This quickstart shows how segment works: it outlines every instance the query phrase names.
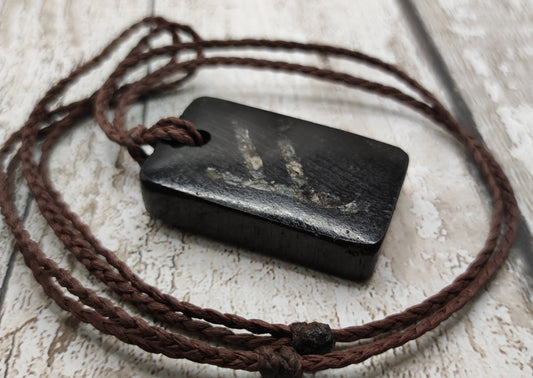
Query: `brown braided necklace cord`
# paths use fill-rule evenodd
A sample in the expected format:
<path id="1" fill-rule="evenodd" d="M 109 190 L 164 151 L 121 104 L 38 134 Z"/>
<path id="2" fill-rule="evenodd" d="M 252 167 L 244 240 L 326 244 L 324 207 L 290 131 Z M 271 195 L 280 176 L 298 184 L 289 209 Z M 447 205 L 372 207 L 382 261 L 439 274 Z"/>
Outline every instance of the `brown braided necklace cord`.
<path id="1" fill-rule="evenodd" d="M 517 230 L 518 209 L 510 183 L 493 156 L 476 137 L 467 132 L 433 95 L 405 73 L 394 66 L 356 51 L 325 45 L 265 40 L 203 40 L 188 26 L 170 22 L 160 17 L 151 17 L 134 24 L 108 45 L 99 55 L 74 70 L 70 75 L 53 86 L 37 104 L 24 126 L 7 140 L 1 150 L 0 203 L 6 224 L 10 227 L 25 261 L 44 290 L 60 307 L 104 333 L 113 335 L 124 342 L 137 345 L 147 351 L 227 368 L 259 371 L 265 376 L 299 376 L 303 373 L 344 367 L 401 345 L 433 329 L 472 299 L 496 273 L 510 251 Z M 402 312 L 366 324 L 333 330 L 321 323 L 272 324 L 199 307 L 171 296 L 146 283 L 112 252 L 101 245 L 88 228 L 68 207 L 50 181 L 47 165 L 53 147 L 62 135 L 92 113 L 102 129 L 111 140 L 127 148 L 131 156 L 140 163 L 147 157 L 141 147 L 165 140 L 193 146 L 203 144 L 202 136 L 190 122 L 176 118 L 162 119 L 150 128 L 140 125 L 128 131 L 125 120 L 128 107 L 141 97 L 177 88 L 192 76 L 199 67 L 242 66 L 295 73 L 375 93 L 403 104 L 441 125 L 461 142 L 476 164 L 492 199 L 492 219 L 485 244 L 468 268 L 449 285 L 436 294 Z M 20 165 L 26 183 L 42 214 L 65 247 L 92 273 L 121 298 L 162 325 L 155 326 L 115 305 L 108 299 L 85 287 L 67 271 L 46 256 L 24 227 L 14 203 L 16 167 Z M 220 50 L 225 48 L 261 48 L 307 52 L 357 61 L 389 73 L 416 93 L 420 100 L 393 87 L 380 84 L 335 71 L 285 62 L 260 59 L 214 56 L 206 57 L 203 52 Z M 144 27 L 149 29 L 97 92 L 88 98 L 51 109 L 78 78 L 99 65 L 128 38 Z M 165 65 L 135 82 L 124 84 L 123 79 L 128 72 L 157 57 L 170 59 Z M 172 37 L 172 44 L 151 49 L 150 40 L 165 33 Z M 334 342 L 357 342 L 356 346 L 330 351 Z M 180 54 L 193 52 L 196 56 L 192 59 L 179 61 Z M 164 330 L 163 325 L 180 329 L 180 334 Z M 208 341 L 231 347 L 214 347 Z M 114 107 L 114 117 L 109 121 L 108 116 Z M 35 152 L 40 149 L 41 155 L 37 160 Z M 181 334 L 195 335 L 198 340 Z"/>

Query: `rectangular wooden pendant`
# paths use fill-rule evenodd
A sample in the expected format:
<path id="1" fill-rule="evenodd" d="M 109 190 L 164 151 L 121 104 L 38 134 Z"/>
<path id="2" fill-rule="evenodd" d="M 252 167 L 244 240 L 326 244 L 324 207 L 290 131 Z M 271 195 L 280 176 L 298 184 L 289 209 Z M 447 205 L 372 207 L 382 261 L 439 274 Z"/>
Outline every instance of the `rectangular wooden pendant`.
<path id="1" fill-rule="evenodd" d="M 306 121 L 218 99 L 203 97 L 192 102 L 181 116 L 211 137 L 208 143 L 200 147 L 175 146 L 169 143 L 158 143 L 153 153 L 143 165 L 140 173 L 145 206 L 153 216 L 183 229 L 349 279 L 362 280 L 369 278 L 373 272 L 378 253 L 391 219 L 407 169 L 408 155 L 399 148 L 360 136 Z"/>

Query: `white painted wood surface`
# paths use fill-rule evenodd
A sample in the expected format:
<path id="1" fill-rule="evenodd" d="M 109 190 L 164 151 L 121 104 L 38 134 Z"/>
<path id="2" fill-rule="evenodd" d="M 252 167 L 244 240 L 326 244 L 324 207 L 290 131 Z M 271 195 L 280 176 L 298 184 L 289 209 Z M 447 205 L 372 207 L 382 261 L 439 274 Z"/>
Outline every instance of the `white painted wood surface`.
<path id="1" fill-rule="evenodd" d="M 481 133 L 490 149 L 498 152 L 498 158 L 508 174 L 516 191 L 520 206 L 530 229 L 533 229 L 533 198 L 529 195 L 533 186 L 533 89 L 531 85 L 533 56 L 533 2 L 526 0 L 491 2 L 490 7 L 485 0 L 458 1 L 441 0 L 416 2 L 421 15 L 425 20 L 430 33 L 452 73 L 459 90 L 465 97 Z"/>
<path id="2" fill-rule="evenodd" d="M 192 99 L 206 94 L 337 127 L 400 146 L 411 155 L 409 172 L 373 278 L 364 284 L 346 281 L 169 228 L 150 218 L 143 207 L 138 182 L 138 169 L 125 151 L 110 143 L 91 120 L 64 139 L 54 154 L 52 173 L 57 187 L 105 245 L 115 250 L 142 277 L 171 294 L 199 305 L 275 322 L 319 320 L 337 327 L 359 324 L 402 310 L 440 289 L 460 273 L 483 243 L 489 211 L 459 147 L 435 126 L 393 103 L 363 93 L 297 77 L 248 70 L 216 69 L 202 72 L 180 92 L 147 103 L 144 110 L 147 126 L 165 116 L 178 115 Z M 205 38 L 267 37 L 331 43 L 364 51 L 400 65 L 434 91 L 444 96 L 437 80 L 414 40 L 404 14 L 394 0 L 364 1 L 271 2 L 261 1 L 196 1 L 168 2 L 155 0 L 154 13 L 191 25 Z M 0 374 L 10 377 L 35 376 L 159 376 L 255 376 L 150 354 L 120 342 L 72 319 L 47 298 L 17 255 L 0 314 Z M 70 3 L 58 0 L 36 3 L 12 1 L 3 2 L 0 18 L 0 131 L 2 139 L 21 125 L 39 96 L 54 82 L 68 73 L 76 64 L 94 55 L 107 41 L 132 22 L 151 12 L 152 4 L 147 1 Z M 483 294 L 472 304 L 431 333 L 394 351 L 342 370 L 321 372 L 315 376 L 533 376 L 533 312 L 518 284 L 516 274 L 507 264 Z M 102 285 L 92 279 L 63 251 L 32 205 L 27 226 L 46 252 L 74 271 L 79 279 L 109 295 Z M 380 73 L 348 63 L 298 55 L 290 58 L 312 64 L 325 64 L 389 83 Z M 523 140 L 513 146 L 526 152 L 531 130 L 520 119 L 512 125 L 502 124 L 500 129 Z M 88 94 L 102 82 L 111 65 L 73 89 L 72 97 Z M 417 4 L 434 23 L 443 22 L 442 4 L 431 13 L 432 2 Z M 12 241 L 2 228 L 0 266 L 8 260 Z M 142 105 L 129 112 L 131 126 L 143 121 Z M 470 38 L 468 27 L 448 37 L 457 44 Z M 482 90 L 464 86 L 464 96 L 478 97 Z M 509 146 L 494 143 L 491 147 L 503 158 Z M 512 177 L 528 177 L 529 168 L 518 166 Z M 484 109 L 473 101 L 469 104 L 476 115 Z M 519 195 L 526 199 L 528 186 L 519 186 Z M 516 71 L 513 60 L 508 60 L 509 72 Z M 510 45 L 524 42 L 510 37 Z M 460 68 L 451 66 L 453 73 L 461 73 Z M 475 74 L 464 80 L 476 82 Z M 454 16 L 448 11 L 446 22 Z M 491 22 L 488 16 L 480 24 Z"/>

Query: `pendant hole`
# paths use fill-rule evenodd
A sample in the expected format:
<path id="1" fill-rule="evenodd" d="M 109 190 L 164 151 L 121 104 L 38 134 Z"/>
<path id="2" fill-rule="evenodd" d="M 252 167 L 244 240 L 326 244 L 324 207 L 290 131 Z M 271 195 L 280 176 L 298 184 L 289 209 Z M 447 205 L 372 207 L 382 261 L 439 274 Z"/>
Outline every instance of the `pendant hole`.
<path id="1" fill-rule="evenodd" d="M 211 135 L 208 131 L 202 130 L 198 130 L 198 131 L 201 135 L 204 143 L 202 144 L 204 145 L 208 143 L 211 139 Z"/>

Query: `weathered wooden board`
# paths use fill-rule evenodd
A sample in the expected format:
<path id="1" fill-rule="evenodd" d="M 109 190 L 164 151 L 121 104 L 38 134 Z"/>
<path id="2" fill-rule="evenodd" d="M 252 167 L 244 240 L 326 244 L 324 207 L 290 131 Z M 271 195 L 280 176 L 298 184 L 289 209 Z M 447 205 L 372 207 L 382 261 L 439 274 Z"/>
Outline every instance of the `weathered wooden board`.
<path id="1" fill-rule="evenodd" d="M 488 7 L 486 2 L 481 0 L 467 1 L 418 1 L 414 2 L 441 54 L 451 71 L 457 86 L 472 111 L 480 132 L 489 147 L 497 153 L 498 159 L 508 174 L 516 191 L 520 206 L 530 229 L 533 229 L 533 198 L 529 195 L 533 186 L 533 129 L 531 125 L 533 118 L 533 94 L 531 66 L 533 59 L 533 2 L 526 0 L 493 2 Z"/>
<path id="2" fill-rule="evenodd" d="M 163 117 L 179 115 L 192 99 L 207 94 L 336 127 L 399 146 L 410 154 L 410 165 L 405 184 L 373 279 L 363 284 L 346 281 L 168 228 L 150 218 L 142 206 L 137 167 L 124 151 L 110 143 L 91 121 L 65 138 L 54 154 L 53 178 L 67 200 L 102 240 L 144 278 L 169 293 L 199 305 L 276 322 L 319 319 L 336 327 L 358 324 L 399 311 L 440 289 L 464 269 L 484 240 L 488 212 L 460 148 L 449 137 L 428 122 L 392 103 L 363 93 L 287 75 L 232 69 L 215 69 L 200 72 L 185 88 L 171 95 L 148 102 L 144 115 L 147 126 Z M 250 1 L 202 2 L 155 2 L 155 13 L 192 25 L 205 38 L 267 37 L 331 43 L 364 51 L 401 65 L 435 92 L 444 95 L 413 39 L 405 17 L 394 0 L 373 1 L 268 2 Z M 20 259 L 16 259 L 0 317 L 0 374 L 7 376 L 254 376 L 243 372 L 235 372 L 161 357 L 121 343 L 71 319 L 44 295 Z M 458 376 L 530 376 L 532 372 L 533 334 L 532 313 L 512 272 L 506 267 L 478 300 L 441 327 L 412 343 L 363 363 L 335 372 L 335 376 L 419 375 Z M 16 129 L 40 93 L 79 62 L 88 58 L 127 25 L 151 11 L 148 2 L 81 5 L 60 2 L 32 5 L 10 1 L 3 4 L 0 51 L 14 63 L 1 65 L 13 71 L 0 77 L 7 99 L 21 108 L 6 107 L 1 114 Z M 105 292 L 100 284 L 88 278 L 71 257 L 65 255 L 32 206 L 27 225 L 48 254 L 52 255 L 84 282 Z M 290 58 L 310 64 L 323 64 L 388 82 L 382 75 L 350 63 L 300 55 Z M 47 26 L 53 30 L 43 34 L 32 49 L 10 41 L 19 39 L 16 33 L 4 39 L 4 29 L 13 30 L 23 23 L 36 36 Z M 143 120 L 140 110 L 135 108 L 128 117 L 132 127 Z M 22 82 L 9 80 L 12 74 L 23 78 L 40 75 L 38 80 Z M 98 86 L 106 73 L 94 74 L 88 85 Z M 83 85 L 74 90 L 79 94 L 88 94 L 92 88 Z M 34 65 L 25 64 L 24 54 L 34 54 Z M 33 99 L 22 103 L 22 92 L 32 93 Z M 290 55 L 279 53 L 280 60 Z M 334 374 L 326 371 L 316 376 Z"/>
<path id="3" fill-rule="evenodd" d="M 0 25 L 0 103 L 0 140 L 4 141 L 10 134 L 21 126 L 29 115 L 35 103 L 51 85 L 67 75 L 74 67 L 92 57 L 103 48 L 112 36 L 149 13 L 152 4 L 146 0 L 131 2 L 118 2 L 112 6 L 103 7 L 98 4 L 92 5 L 66 1 L 39 1 L 25 2 L 11 1 L 1 2 Z M 103 79 L 114 65 L 110 64 L 104 67 L 105 72 L 98 72 L 70 92 L 67 100 L 84 96 L 97 88 L 98 80 L 91 80 L 95 77 Z M 0 283 L 3 278 L 12 247 L 12 240 L 2 221 L 0 231 L 0 247 L 5 253 L 0 254 Z M 18 194 L 22 201 L 26 200 L 25 192 Z M 119 11 L 123 16 L 113 19 Z M 22 202 L 20 208 L 24 210 L 25 206 Z M 118 55 L 113 61 L 118 62 Z M 139 116 L 141 109 L 136 110 Z"/>
<path id="4" fill-rule="evenodd" d="M 0 107 L 0 133 L 2 142 L 13 131 L 21 126 L 31 111 L 34 104 L 52 84 L 67 75 L 77 65 L 93 56 L 103 48 L 110 39 L 132 23 L 149 14 L 151 7 L 150 1 L 122 1 L 111 4 L 59 1 L 3 2 L 0 13 Z M 0 357 L 2 361 L 0 372 L 4 377 L 19 376 L 49 376 L 67 375 L 72 366 L 85 365 L 77 358 L 73 358 L 71 366 L 53 364 L 54 355 L 76 337 L 73 332 L 62 333 L 74 323 L 44 297 L 41 289 L 34 281 L 17 253 L 15 261 L 9 280 L 4 287 L 6 297 L 0 311 Z M 65 158 L 80 161 L 79 168 L 94 156 L 112 163 L 121 159 L 121 151 L 110 143 L 106 145 L 105 137 L 95 131 L 92 124 L 62 141 L 67 146 Z M 57 249 L 51 256 L 60 256 L 62 252 L 55 243 L 46 242 L 54 237 L 44 232 L 44 225 L 32 205 L 28 223 L 37 240 L 42 240 L 48 251 Z M 114 65 L 109 64 L 101 68 L 105 71 L 95 73 L 70 92 L 67 100 L 87 95 L 94 91 Z M 0 236 L 0 283 L 3 279 L 11 253 L 12 240 L 2 221 L 2 232 Z M 77 186 L 78 195 L 88 215 L 95 202 L 91 192 L 91 181 L 86 181 Z M 98 177 L 98 164 L 93 163 L 80 172 L 87 178 Z M 68 170 L 58 176 L 64 179 L 60 186 L 64 185 L 75 172 L 65 160 L 59 163 Z M 130 115 L 139 123 L 142 119 L 142 107 L 137 106 Z M 91 363 L 86 371 L 95 371 L 95 365 Z M 25 198 L 20 209 L 24 211 Z M 118 62 L 119 55 L 113 61 Z M 69 351 L 76 353 L 76 348 Z M 63 168 L 56 166 L 59 171 Z"/>

